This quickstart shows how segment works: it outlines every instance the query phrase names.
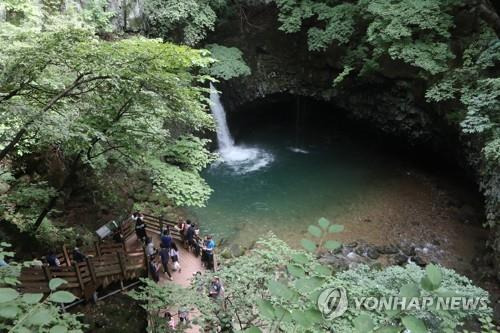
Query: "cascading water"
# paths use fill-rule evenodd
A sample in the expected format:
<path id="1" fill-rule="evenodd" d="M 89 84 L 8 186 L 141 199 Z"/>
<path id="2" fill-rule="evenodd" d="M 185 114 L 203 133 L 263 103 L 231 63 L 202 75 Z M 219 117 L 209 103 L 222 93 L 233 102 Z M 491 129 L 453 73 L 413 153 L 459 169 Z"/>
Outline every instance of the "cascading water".
<path id="1" fill-rule="evenodd" d="M 214 86 L 210 83 L 210 99 L 211 103 L 210 108 L 215 120 L 217 129 L 218 151 L 222 162 L 228 166 L 234 171 L 240 173 L 245 173 L 258 170 L 268 165 L 273 159 L 272 155 L 261 149 L 252 147 L 236 146 L 229 130 L 227 122 L 224 108 L 220 100 L 220 96 Z"/>
<path id="2" fill-rule="evenodd" d="M 217 130 L 217 138 L 220 151 L 229 151 L 234 149 L 234 141 L 230 134 L 227 122 L 225 111 L 220 100 L 220 97 L 214 86 L 210 82 L 210 92 L 211 110 L 213 115 L 216 122 Z"/>

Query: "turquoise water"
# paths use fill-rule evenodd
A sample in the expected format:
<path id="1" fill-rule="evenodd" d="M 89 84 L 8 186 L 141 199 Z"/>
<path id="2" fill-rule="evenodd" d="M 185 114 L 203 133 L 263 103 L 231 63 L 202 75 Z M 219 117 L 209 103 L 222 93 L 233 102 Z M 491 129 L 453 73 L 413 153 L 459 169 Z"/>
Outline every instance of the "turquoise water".
<path id="1" fill-rule="evenodd" d="M 355 211 L 372 188 L 377 186 L 397 172 L 390 161 L 364 142 L 357 142 L 339 133 L 332 132 L 327 135 L 311 132 L 298 139 L 294 131 L 273 127 L 250 132 L 235 138 L 238 146 L 257 148 L 261 154 L 251 165 L 240 168 L 217 162 L 204 171 L 203 176 L 214 191 L 205 208 L 190 210 L 191 218 L 199 221 L 203 232 L 213 234 L 219 239 L 248 243 L 271 230 L 280 237 L 289 240 L 302 237 L 309 223 L 313 223 L 321 217 L 326 217 L 332 220 Z M 246 172 L 254 166 L 258 167 L 267 164 L 257 170 Z"/>

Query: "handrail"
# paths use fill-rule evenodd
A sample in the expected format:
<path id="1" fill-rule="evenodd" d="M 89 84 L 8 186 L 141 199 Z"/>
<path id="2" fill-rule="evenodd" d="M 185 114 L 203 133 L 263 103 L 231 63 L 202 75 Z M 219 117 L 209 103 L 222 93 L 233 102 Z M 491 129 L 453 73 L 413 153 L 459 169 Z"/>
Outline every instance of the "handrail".
<path id="1" fill-rule="evenodd" d="M 100 288 L 104 288 L 114 282 L 120 281 L 121 289 L 126 289 L 123 284 L 124 281 L 134 279 L 142 276 L 146 270 L 146 260 L 144 251 L 127 250 L 123 243 L 95 242 L 93 247 L 83 249 L 87 257 L 84 262 L 75 262 L 70 259 L 66 246 L 63 246 L 62 254 L 56 255 L 62 264 L 58 267 L 51 267 L 45 264 L 41 266 L 29 267 L 23 267 L 19 279 L 21 283 L 20 288 L 25 292 L 37 292 L 46 293 L 50 292 L 49 285 L 50 280 L 57 277 L 66 280 L 66 284 L 61 285 L 59 289 L 71 291 L 77 297 L 86 299 L 97 298 L 96 291 Z"/>
<path id="2" fill-rule="evenodd" d="M 93 246 L 82 249 L 88 258 L 83 262 L 76 262 L 71 259 L 70 254 L 66 246 L 62 246 L 62 252 L 56 255 L 62 265 L 58 267 L 50 267 L 46 265 L 30 267 L 23 267 L 19 279 L 21 283 L 20 288 L 25 292 L 50 293 L 49 282 L 52 278 L 58 277 L 68 281 L 59 288 L 70 291 L 80 298 L 97 300 L 97 290 L 108 286 L 114 282 L 120 282 L 121 290 L 125 290 L 124 281 L 138 278 L 148 271 L 148 259 L 144 249 L 140 251 L 127 248 L 126 243 L 135 233 L 132 221 L 129 217 L 119 225 L 122 236 L 122 243 L 100 242 L 95 242 Z M 176 222 L 147 214 L 143 214 L 147 230 L 161 235 L 162 226 L 167 225 L 174 227 L 171 231 L 172 237 L 178 240 L 183 239 Z M 214 271 L 218 270 L 215 252 L 213 258 Z"/>
<path id="3" fill-rule="evenodd" d="M 184 239 L 177 228 L 177 222 L 163 218 L 164 217 L 158 217 L 145 213 L 141 213 L 145 217 L 144 221 L 146 225 L 146 230 L 148 230 L 148 225 L 150 231 L 155 231 L 161 234 L 162 229 L 163 225 L 167 224 L 168 225 L 175 228 L 170 230 L 172 236 L 177 239 L 182 241 Z M 213 252 L 213 270 L 217 272 L 217 262 L 215 253 L 215 249 Z M 198 240 L 202 240 L 202 237 L 196 236 Z M 151 223 L 156 223 L 154 225 Z"/>

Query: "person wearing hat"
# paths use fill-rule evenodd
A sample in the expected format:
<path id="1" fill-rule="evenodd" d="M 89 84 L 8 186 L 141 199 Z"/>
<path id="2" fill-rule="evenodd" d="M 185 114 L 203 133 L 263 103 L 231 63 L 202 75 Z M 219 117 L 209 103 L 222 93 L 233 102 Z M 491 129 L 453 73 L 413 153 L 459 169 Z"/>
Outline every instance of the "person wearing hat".
<path id="1" fill-rule="evenodd" d="M 218 276 L 214 276 L 212 280 L 212 281 L 209 293 L 209 297 L 216 298 L 220 298 L 218 297 L 222 295 L 223 289 L 222 285 Z"/>

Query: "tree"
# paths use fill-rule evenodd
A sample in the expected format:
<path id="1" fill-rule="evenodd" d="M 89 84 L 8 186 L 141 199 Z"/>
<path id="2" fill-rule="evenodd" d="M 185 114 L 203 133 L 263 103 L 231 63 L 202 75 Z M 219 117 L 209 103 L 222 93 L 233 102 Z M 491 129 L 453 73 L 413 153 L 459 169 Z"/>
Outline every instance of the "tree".
<path id="1" fill-rule="evenodd" d="M 34 228 L 38 228 L 55 205 L 59 196 L 70 184 L 76 172 L 84 168 L 92 168 L 97 174 L 111 165 L 149 175 L 156 191 L 179 205 L 203 205 L 211 191 L 198 172 L 214 158 L 205 148 L 208 141 L 197 137 L 202 132 L 213 128 L 212 119 L 206 111 L 206 89 L 202 84 L 209 78 L 198 72 L 213 62 L 205 51 L 139 37 L 110 41 L 99 39 L 93 26 L 89 26 L 78 14 L 68 11 L 42 19 L 45 8 L 39 14 L 35 2 L 26 1 L 27 9 L 10 8 L 22 20 L 10 20 L 1 23 L 7 33 L 1 36 L 0 44 L 6 46 L 0 64 L 2 71 L 0 78 L 0 113 L 3 119 L 0 137 L 0 143 L 3 147 L 0 157 L 4 162 L 8 155 L 14 162 L 20 154 L 34 154 L 49 150 L 58 151 L 66 167 L 66 177 L 35 219 Z M 191 153 L 185 155 L 186 146 Z"/>

